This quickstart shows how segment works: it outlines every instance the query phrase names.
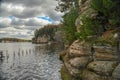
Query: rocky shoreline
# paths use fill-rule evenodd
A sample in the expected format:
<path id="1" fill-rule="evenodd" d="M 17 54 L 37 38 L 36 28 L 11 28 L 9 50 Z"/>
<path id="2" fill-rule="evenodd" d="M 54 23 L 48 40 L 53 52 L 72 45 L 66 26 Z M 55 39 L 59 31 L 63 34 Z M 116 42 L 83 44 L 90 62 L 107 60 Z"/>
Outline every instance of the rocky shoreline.
<path id="1" fill-rule="evenodd" d="M 79 79 L 86 80 L 118 80 L 120 79 L 119 75 L 120 77 L 120 54 L 113 49 L 114 48 L 109 48 L 106 46 L 96 46 L 94 47 L 95 51 L 92 55 L 92 53 L 89 47 L 88 48 L 82 45 L 80 41 L 76 40 L 69 48 L 67 51 L 62 52 L 60 56 L 62 61 L 63 61 L 65 69 L 68 71 L 68 75 L 69 74 L 75 78 L 77 78 L 74 80 L 81 80 Z M 65 80 L 70 80 L 68 79 L 62 79 Z"/>

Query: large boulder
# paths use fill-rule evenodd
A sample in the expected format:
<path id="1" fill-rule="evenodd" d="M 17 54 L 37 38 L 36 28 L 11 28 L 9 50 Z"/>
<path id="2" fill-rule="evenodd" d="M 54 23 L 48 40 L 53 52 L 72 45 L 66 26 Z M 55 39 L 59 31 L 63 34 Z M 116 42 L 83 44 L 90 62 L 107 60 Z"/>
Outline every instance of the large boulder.
<path id="1" fill-rule="evenodd" d="M 84 68 L 85 68 L 88 63 L 89 61 L 90 63 L 90 58 L 88 57 L 78 57 L 74 58 L 69 61 L 72 66 L 79 69 Z"/>
<path id="2" fill-rule="evenodd" d="M 117 65 L 117 62 L 115 61 L 95 61 L 90 63 L 89 63 L 87 67 L 88 69 L 100 75 L 109 76 L 111 76 L 112 72 Z"/>
<path id="3" fill-rule="evenodd" d="M 61 58 L 63 61 L 66 68 L 71 75 L 75 77 L 80 77 L 82 73 L 82 72 L 86 67 L 88 63 L 92 60 L 90 56 L 88 55 L 91 55 L 90 50 L 91 49 L 87 46 L 83 46 L 82 44 L 84 43 L 79 41 L 80 40 L 75 40 L 77 41 L 74 41 L 72 45 L 69 47 L 67 51 L 61 53 Z"/>
<path id="4" fill-rule="evenodd" d="M 72 66 L 67 62 L 64 62 L 64 64 L 66 68 L 71 75 L 75 77 L 79 77 L 79 75 L 81 72 L 82 71 Z"/>
<path id="5" fill-rule="evenodd" d="M 83 56 L 87 56 L 91 55 L 90 51 L 90 47 L 87 46 L 83 46 L 84 43 L 79 41 L 80 40 L 77 40 L 73 42 L 73 43 L 69 48 L 69 55 L 73 57 L 78 57 L 79 55 L 79 57 Z"/>

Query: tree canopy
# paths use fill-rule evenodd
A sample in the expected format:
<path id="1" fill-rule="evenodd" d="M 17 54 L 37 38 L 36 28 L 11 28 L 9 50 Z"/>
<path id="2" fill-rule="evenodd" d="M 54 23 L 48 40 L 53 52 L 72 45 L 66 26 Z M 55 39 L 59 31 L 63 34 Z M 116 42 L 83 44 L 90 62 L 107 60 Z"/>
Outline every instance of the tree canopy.
<path id="1" fill-rule="evenodd" d="M 59 26 L 60 25 L 46 25 L 42 28 L 38 29 L 35 30 L 34 34 L 35 38 L 42 37 L 43 36 L 50 37 L 50 40 L 54 40 L 54 38 L 53 38 L 56 31 Z"/>
<path id="2" fill-rule="evenodd" d="M 62 24 L 62 28 L 61 26 L 63 34 L 63 38 L 65 43 L 66 44 L 70 45 L 76 38 L 75 34 L 76 30 L 75 21 L 78 16 L 78 8 L 79 10 L 78 4 L 78 0 L 57 0 L 58 2 L 58 6 L 56 8 L 57 10 L 62 12 L 65 14 L 61 17 L 63 18 Z"/>

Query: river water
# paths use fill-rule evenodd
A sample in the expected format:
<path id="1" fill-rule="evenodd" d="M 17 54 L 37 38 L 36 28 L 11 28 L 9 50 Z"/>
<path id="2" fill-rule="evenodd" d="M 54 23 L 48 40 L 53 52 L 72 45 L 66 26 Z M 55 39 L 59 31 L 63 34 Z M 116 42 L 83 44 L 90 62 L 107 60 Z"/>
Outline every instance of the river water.
<path id="1" fill-rule="evenodd" d="M 57 46 L 42 44 L 34 44 L 26 42 L 22 43 L 0 43 L 0 51 L 4 52 L 3 53 L 3 56 L 1 60 L 0 58 L 0 80 L 61 80 L 61 76 L 59 70 L 60 72 L 61 65 L 62 65 L 59 59 L 59 55 L 58 53 L 62 50 L 58 48 L 55 47 Z"/>

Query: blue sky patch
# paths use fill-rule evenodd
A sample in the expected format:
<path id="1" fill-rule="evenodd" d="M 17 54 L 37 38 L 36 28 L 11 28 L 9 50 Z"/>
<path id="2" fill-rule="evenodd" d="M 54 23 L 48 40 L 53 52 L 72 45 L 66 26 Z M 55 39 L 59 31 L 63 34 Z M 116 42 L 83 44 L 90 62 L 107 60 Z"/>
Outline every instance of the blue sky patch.
<path id="1" fill-rule="evenodd" d="M 39 16 L 41 17 L 37 17 L 37 18 L 49 21 L 50 22 L 54 22 L 54 20 L 47 16 Z"/>
<path id="2" fill-rule="evenodd" d="M 15 17 L 13 16 L 9 16 L 9 18 L 13 20 Z"/>

